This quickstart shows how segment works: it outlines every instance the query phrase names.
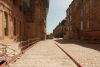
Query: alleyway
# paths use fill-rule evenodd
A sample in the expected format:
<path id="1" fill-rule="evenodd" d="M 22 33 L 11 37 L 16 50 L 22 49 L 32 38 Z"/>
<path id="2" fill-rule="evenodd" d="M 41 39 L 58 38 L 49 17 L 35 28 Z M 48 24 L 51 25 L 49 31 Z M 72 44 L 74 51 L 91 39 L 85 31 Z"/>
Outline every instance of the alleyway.
<path id="1" fill-rule="evenodd" d="M 0 67 L 48 67 L 100 67 L 100 17 L 100 0 L 0 0 Z"/>
<path id="2" fill-rule="evenodd" d="M 52 40 L 45 40 L 47 41 L 42 41 L 38 43 L 24 54 L 23 56 L 14 63 L 10 64 L 10 67 L 77 67 L 69 57 L 67 56 L 56 46 L 54 41 Z"/>
<path id="3" fill-rule="evenodd" d="M 57 44 L 62 48 L 76 61 L 83 67 L 100 67 L 100 53 L 98 48 L 99 46 L 99 44 L 95 44 L 95 46 L 92 46 L 94 44 L 86 44 L 85 46 L 85 43 L 70 41 L 65 40 L 61 39 L 61 40 L 59 39 L 57 40 L 49 40 L 38 42 L 35 46 L 30 49 L 24 54 L 23 54 L 21 58 L 19 59 L 14 63 L 10 64 L 10 67 L 77 67 L 77 65 L 68 57 L 70 56 L 68 56 L 62 51 L 61 50 L 56 44 Z M 91 47 L 87 46 L 90 45 L 93 47 Z M 97 51 L 96 49 L 97 46 Z"/>

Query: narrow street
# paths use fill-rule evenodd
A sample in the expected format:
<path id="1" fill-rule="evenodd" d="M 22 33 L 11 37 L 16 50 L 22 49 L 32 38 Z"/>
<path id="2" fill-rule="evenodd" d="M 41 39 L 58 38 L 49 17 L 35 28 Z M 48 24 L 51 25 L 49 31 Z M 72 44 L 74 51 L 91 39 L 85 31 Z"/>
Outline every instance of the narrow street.
<path id="1" fill-rule="evenodd" d="M 10 67 L 77 67 L 70 58 L 63 53 L 55 44 L 55 41 L 51 40 L 47 40 L 45 41 L 41 41 L 38 43 L 33 47 L 27 51 L 26 51 L 25 55 L 24 53 L 20 59 L 19 59 L 14 63 L 10 64 Z"/>
<path id="2" fill-rule="evenodd" d="M 90 45 L 90 44 L 86 44 L 86 45 L 83 43 L 79 43 L 72 41 L 68 41 L 57 39 L 59 40 L 51 40 L 41 41 L 37 43 L 37 44 L 27 51 L 26 52 L 26 53 L 21 56 L 20 59 L 19 59 L 14 63 L 10 64 L 10 67 L 78 67 L 72 59 L 68 56 L 58 47 L 57 47 L 56 43 L 57 44 L 63 49 L 77 62 L 83 67 L 100 67 L 100 58 L 99 60 L 100 56 L 100 53 L 98 48 L 99 46 L 99 44 L 98 44 L 94 46 L 92 46 L 94 44 L 91 44 L 91 46 L 92 47 L 87 46 Z M 92 48 L 94 47 L 98 49 L 96 49 Z M 82 45 L 84 46 L 81 46 Z"/>
<path id="3" fill-rule="evenodd" d="M 100 0 L 0 0 L 0 67 L 100 67 Z"/>

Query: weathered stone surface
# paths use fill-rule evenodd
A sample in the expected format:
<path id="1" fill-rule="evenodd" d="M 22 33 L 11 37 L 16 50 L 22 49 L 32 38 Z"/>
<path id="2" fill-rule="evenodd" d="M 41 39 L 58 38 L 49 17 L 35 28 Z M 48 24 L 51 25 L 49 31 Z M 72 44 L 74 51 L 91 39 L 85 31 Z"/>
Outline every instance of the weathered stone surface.
<path id="1" fill-rule="evenodd" d="M 54 41 L 50 40 L 45 40 L 47 41 L 42 41 L 38 43 L 24 54 L 21 58 L 14 63 L 9 66 L 11 67 L 77 67 L 69 57 L 67 56 L 56 46 Z"/>

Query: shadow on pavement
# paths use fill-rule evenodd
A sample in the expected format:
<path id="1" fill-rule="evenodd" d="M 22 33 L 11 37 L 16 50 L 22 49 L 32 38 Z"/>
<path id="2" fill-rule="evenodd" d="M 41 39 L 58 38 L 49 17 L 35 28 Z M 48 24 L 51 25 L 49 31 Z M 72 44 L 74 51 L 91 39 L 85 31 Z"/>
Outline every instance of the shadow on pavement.
<path id="1" fill-rule="evenodd" d="M 71 44 L 75 45 L 79 45 L 83 47 L 90 48 L 95 50 L 100 51 L 100 44 L 99 44 L 88 42 L 83 41 L 73 40 L 62 39 L 59 39 L 55 40 L 55 41 L 61 44 L 70 45 Z"/>

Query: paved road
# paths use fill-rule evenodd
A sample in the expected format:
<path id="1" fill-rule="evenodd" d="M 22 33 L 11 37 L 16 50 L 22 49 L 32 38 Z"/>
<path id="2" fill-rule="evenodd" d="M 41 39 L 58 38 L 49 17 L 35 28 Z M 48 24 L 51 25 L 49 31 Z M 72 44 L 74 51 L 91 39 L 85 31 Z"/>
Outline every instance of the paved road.
<path id="1" fill-rule="evenodd" d="M 100 44 L 91 44 L 79 42 L 64 40 L 60 39 L 62 40 L 59 39 L 57 40 L 56 40 L 58 45 L 61 47 L 69 54 L 79 63 L 84 67 L 100 67 Z"/>
<path id="2" fill-rule="evenodd" d="M 26 52 L 21 58 L 14 63 L 10 64 L 10 67 L 77 67 L 70 58 L 63 53 L 55 44 L 55 41 L 51 40 L 45 40 L 47 41 L 42 41 L 38 43 L 33 47 Z"/>

